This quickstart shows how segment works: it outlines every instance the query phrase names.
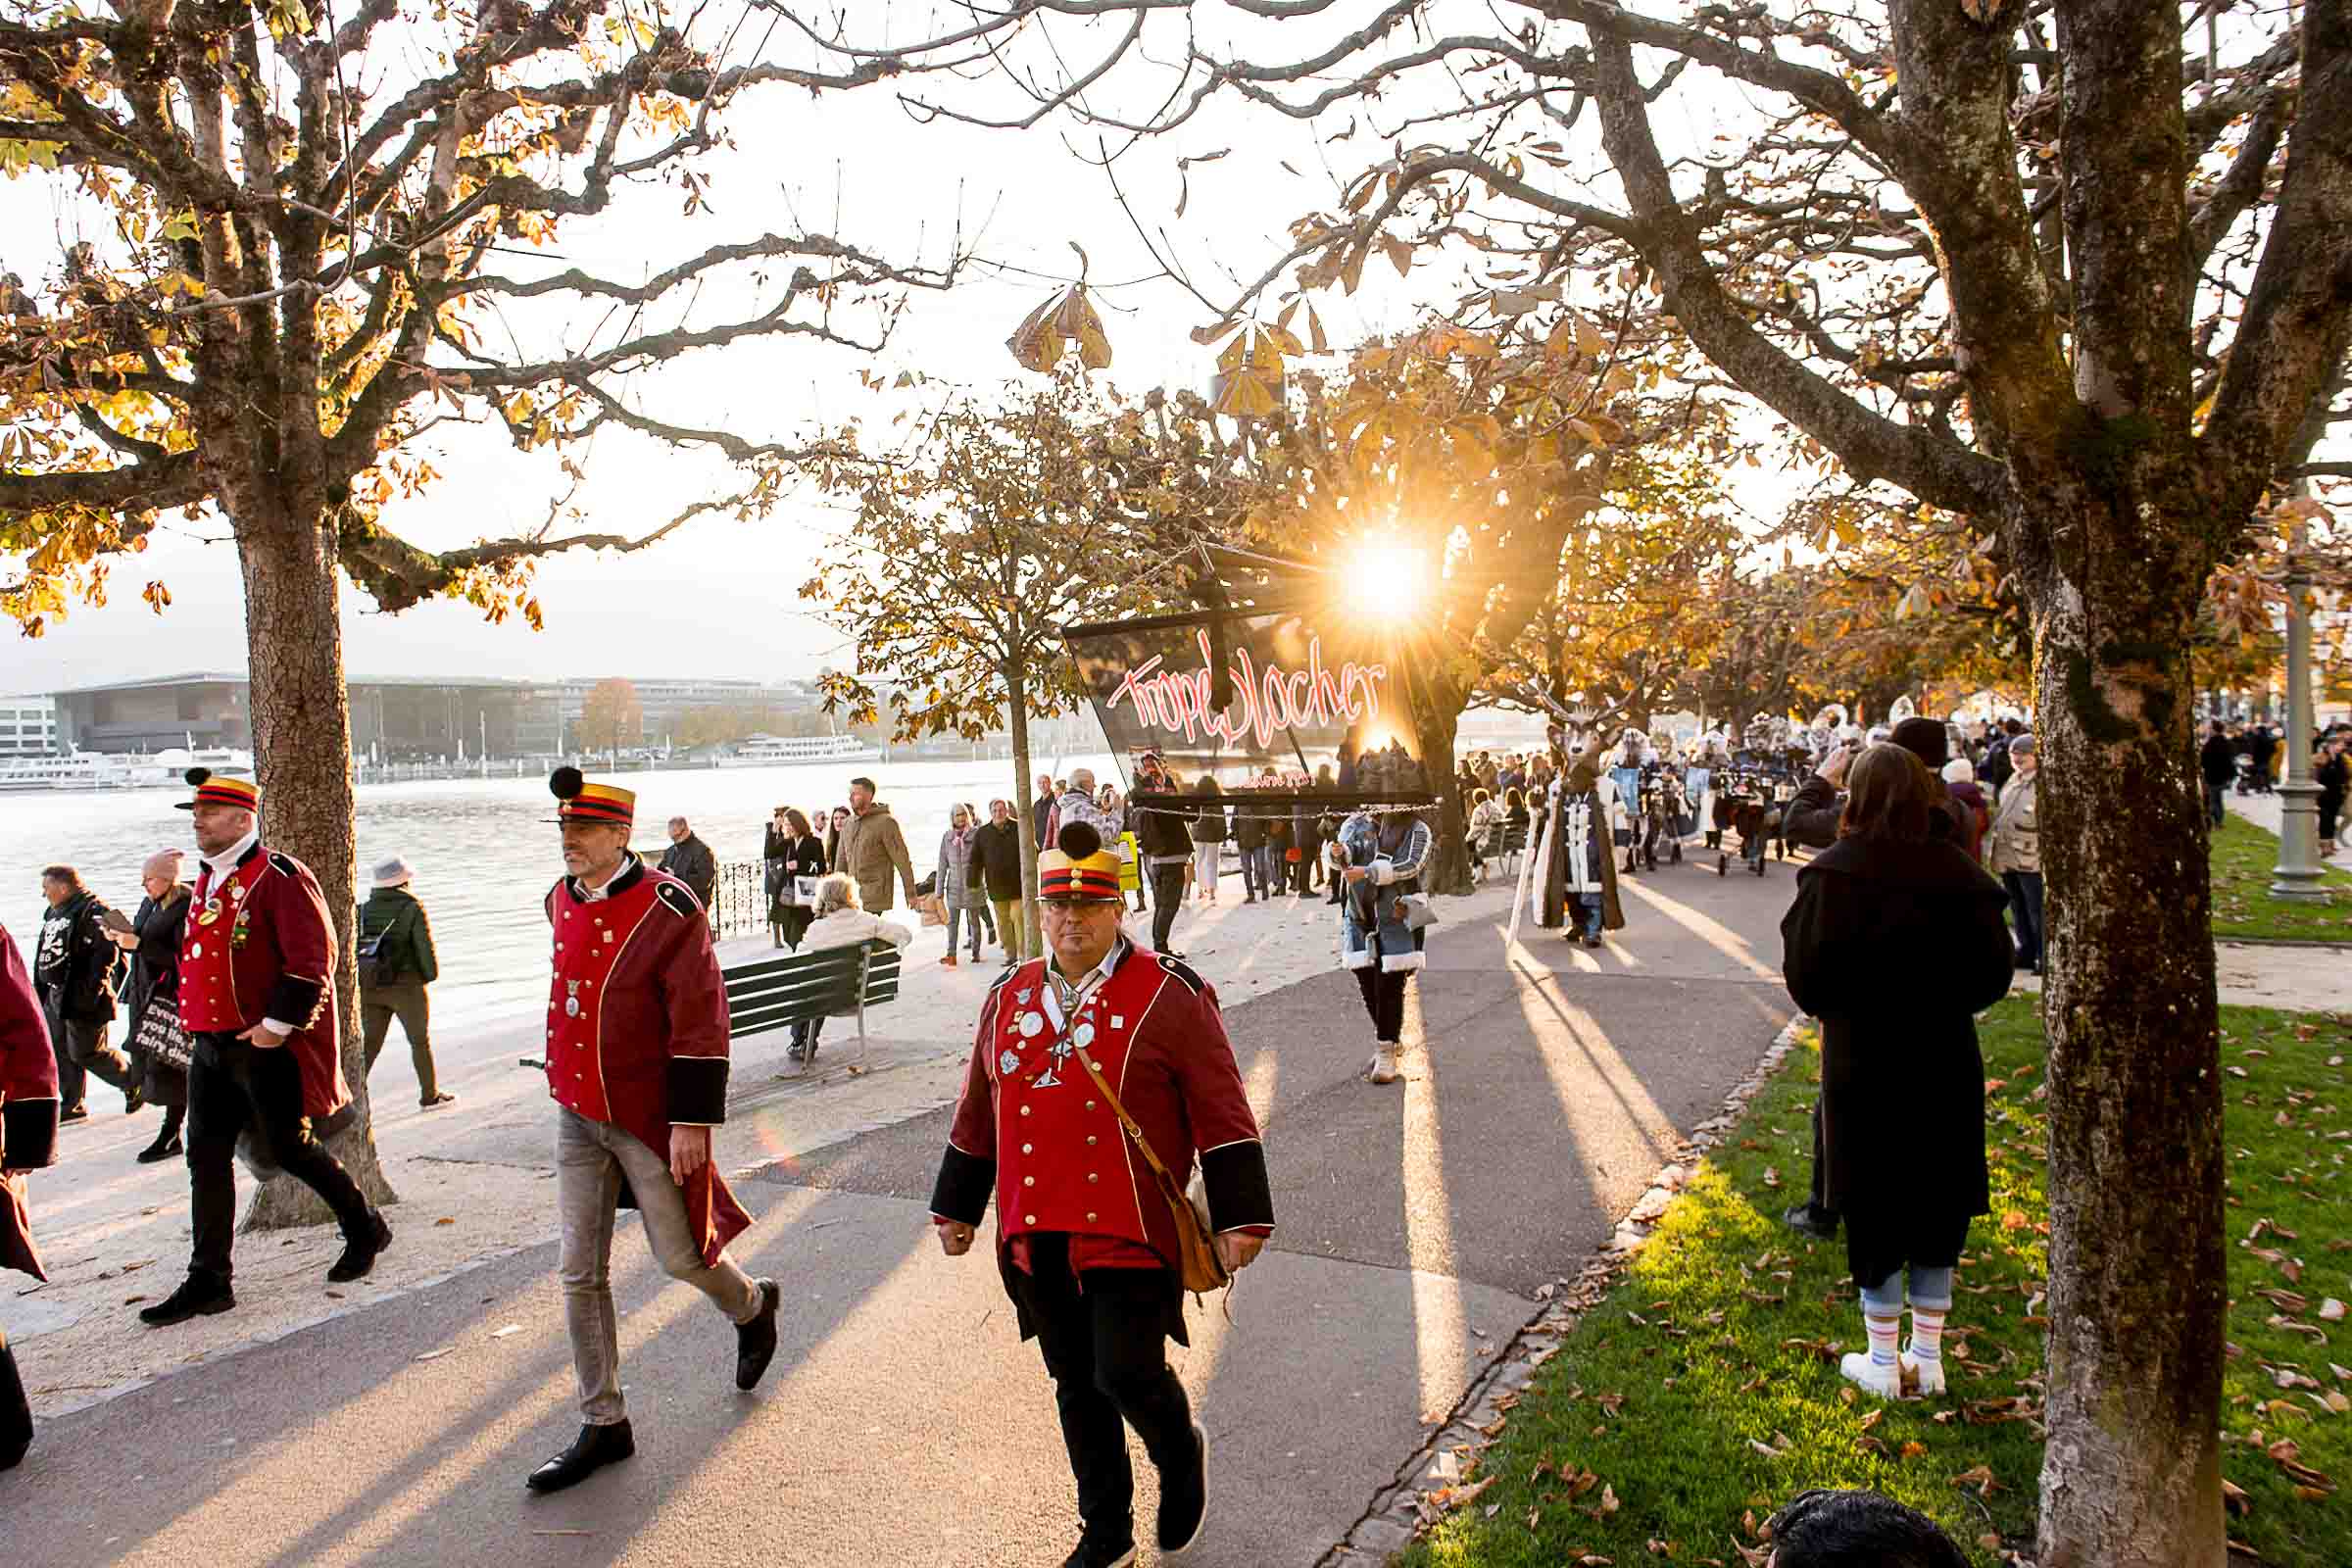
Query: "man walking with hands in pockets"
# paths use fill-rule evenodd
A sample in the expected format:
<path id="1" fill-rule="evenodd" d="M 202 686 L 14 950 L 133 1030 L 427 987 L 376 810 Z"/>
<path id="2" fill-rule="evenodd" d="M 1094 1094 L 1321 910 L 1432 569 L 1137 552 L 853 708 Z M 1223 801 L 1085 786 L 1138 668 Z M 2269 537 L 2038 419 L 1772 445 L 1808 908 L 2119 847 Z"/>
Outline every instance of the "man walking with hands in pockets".
<path id="1" fill-rule="evenodd" d="M 1118 1113 L 1122 1106 L 1181 1189 L 1199 1155 L 1217 1255 L 1229 1272 L 1252 1261 L 1273 1226 L 1264 1152 L 1212 990 L 1183 961 L 1141 949 L 1120 934 L 1119 861 L 1090 825 L 1078 822 L 1038 859 L 1047 956 L 1006 969 L 990 990 L 930 1208 L 949 1256 L 969 1251 L 992 1194 L 998 1202 L 998 1263 L 1024 1338 L 1037 1338 L 1054 1392 L 1085 1530 L 1063 1568 L 1121 1568 L 1135 1561 L 1132 1474 L 1124 1429 L 1133 1426 L 1160 1475 L 1156 1542 L 1163 1556 L 1189 1548 L 1206 1518 L 1208 1442 L 1164 1352 L 1167 1338 L 1186 1345 L 1177 1220 Z"/>

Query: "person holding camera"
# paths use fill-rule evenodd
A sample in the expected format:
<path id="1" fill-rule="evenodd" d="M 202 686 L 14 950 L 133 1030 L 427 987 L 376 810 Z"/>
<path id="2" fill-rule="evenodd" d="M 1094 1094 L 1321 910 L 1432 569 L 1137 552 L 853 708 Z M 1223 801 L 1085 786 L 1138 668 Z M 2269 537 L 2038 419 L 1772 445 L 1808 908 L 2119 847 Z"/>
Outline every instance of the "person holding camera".
<path id="1" fill-rule="evenodd" d="M 2339 826 L 2346 803 L 2348 775 L 2352 775 L 2352 734 L 2339 730 L 2324 737 L 2316 754 L 2313 777 L 2320 790 L 2317 799 L 2319 855 L 2324 860 L 2335 855 Z"/>

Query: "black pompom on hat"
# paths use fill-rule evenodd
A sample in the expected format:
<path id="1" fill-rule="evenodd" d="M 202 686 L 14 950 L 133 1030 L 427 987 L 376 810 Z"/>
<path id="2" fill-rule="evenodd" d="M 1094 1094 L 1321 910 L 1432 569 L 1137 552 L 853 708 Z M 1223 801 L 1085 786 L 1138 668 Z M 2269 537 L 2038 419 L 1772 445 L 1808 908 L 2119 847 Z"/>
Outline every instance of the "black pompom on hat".
<path id="1" fill-rule="evenodd" d="M 581 792 L 585 784 L 584 776 L 578 768 L 566 765 L 556 769 L 550 776 L 549 785 L 552 794 L 559 800 L 567 801 L 575 799 Z"/>
<path id="2" fill-rule="evenodd" d="M 1087 859 L 1102 852 L 1103 846 L 1099 829 L 1084 821 L 1075 821 L 1063 826 L 1056 847 L 1073 861 Z"/>
<path id="3" fill-rule="evenodd" d="M 184 775 L 184 780 L 190 787 L 200 787 L 212 777 L 211 769 L 200 766 L 188 768 Z"/>

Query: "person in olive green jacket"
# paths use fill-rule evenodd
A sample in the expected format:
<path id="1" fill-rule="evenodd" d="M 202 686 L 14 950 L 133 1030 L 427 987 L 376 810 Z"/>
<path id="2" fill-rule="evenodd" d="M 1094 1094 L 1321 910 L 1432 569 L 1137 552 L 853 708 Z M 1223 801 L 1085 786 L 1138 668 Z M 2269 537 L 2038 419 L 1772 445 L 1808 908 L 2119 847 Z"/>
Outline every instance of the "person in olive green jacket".
<path id="1" fill-rule="evenodd" d="M 361 909 L 359 949 L 364 1033 L 364 1064 L 370 1074 L 396 1015 L 409 1042 L 423 1108 L 430 1109 L 453 1102 L 457 1097 L 438 1088 L 429 1036 L 429 1007 L 425 988 L 438 978 L 437 960 L 426 911 L 409 889 L 414 874 L 404 859 L 396 857 L 374 868 L 372 893 Z"/>

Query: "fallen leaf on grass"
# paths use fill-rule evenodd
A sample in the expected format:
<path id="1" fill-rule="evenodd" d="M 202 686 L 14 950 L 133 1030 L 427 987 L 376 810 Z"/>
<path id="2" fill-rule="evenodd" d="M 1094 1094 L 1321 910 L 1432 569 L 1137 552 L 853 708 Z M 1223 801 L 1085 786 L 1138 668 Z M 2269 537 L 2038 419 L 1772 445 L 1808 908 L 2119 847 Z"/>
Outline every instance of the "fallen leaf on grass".
<path id="1" fill-rule="evenodd" d="M 1952 1484 L 1956 1487 L 1976 1486 L 1980 1497 L 1988 1497 L 1993 1491 L 2003 1490 L 1987 1465 L 1980 1464 L 1953 1477 Z"/>
<path id="2" fill-rule="evenodd" d="M 1448 1510 L 1464 1506 L 1473 1501 L 1494 1484 L 1496 1477 L 1489 1476 L 1476 1482 L 1461 1486 L 1441 1489 L 1432 1499 L 1439 1508 Z"/>
<path id="3" fill-rule="evenodd" d="M 2246 1492 L 2225 1479 L 2222 1484 L 2226 1512 L 2233 1516 L 2243 1517 L 2250 1511 L 2251 1503 Z"/>
<path id="4" fill-rule="evenodd" d="M 1905 1460 L 1925 1455 L 1928 1451 L 1925 1445 L 1914 1440 L 1904 1443 L 1898 1452 L 1898 1457 Z"/>
<path id="5" fill-rule="evenodd" d="M 1768 1167 L 1763 1174 L 1762 1179 L 1766 1187 L 1776 1189 L 1780 1187 L 1781 1180 L 1777 1167 Z"/>
<path id="6" fill-rule="evenodd" d="M 1625 1396 L 1619 1393 L 1606 1393 L 1595 1396 L 1595 1402 L 1612 1418 L 1617 1416 L 1625 1400 Z"/>
<path id="7" fill-rule="evenodd" d="M 2322 1302 L 2317 1314 L 2323 1322 L 2334 1322 L 2341 1321 L 2346 1317 L 2347 1309 L 2345 1301 L 2332 1298 L 2325 1298 Z"/>
<path id="8" fill-rule="evenodd" d="M 1868 1432 L 1876 1428 L 1884 1417 L 1885 1406 L 1877 1407 L 1860 1421 L 1858 1429 L 1863 1432 Z"/>

